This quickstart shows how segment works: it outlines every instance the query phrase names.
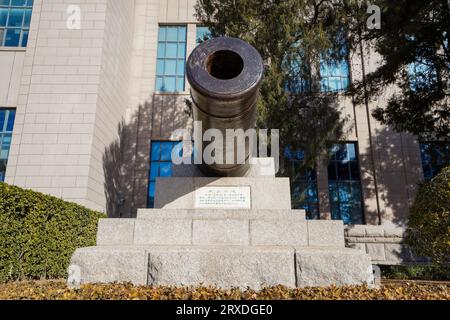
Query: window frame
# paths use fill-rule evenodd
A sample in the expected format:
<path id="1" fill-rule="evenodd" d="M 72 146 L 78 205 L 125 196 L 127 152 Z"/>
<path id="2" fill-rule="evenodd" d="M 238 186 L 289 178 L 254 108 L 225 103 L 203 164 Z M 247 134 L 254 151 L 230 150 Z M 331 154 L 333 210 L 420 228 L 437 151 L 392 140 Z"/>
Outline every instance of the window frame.
<path id="1" fill-rule="evenodd" d="M 320 92 L 324 94 L 332 94 L 345 93 L 349 91 L 351 84 L 351 73 L 350 64 L 346 58 L 341 61 L 336 61 L 334 65 L 341 64 L 345 63 L 347 70 L 346 75 L 335 75 L 337 74 L 323 76 L 321 71 L 324 64 L 323 60 L 320 62 L 319 73 L 319 79 Z M 331 79 L 338 79 L 339 83 L 339 88 L 334 90 L 329 86 Z M 328 84 L 328 89 L 325 89 L 324 82 L 326 79 Z M 326 65 L 329 69 L 330 64 Z M 340 69 L 339 67 L 335 69 Z"/>
<path id="2" fill-rule="evenodd" d="M 307 220 L 320 220 L 320 204 L 319 200 L 318 191 L 317 178 L 311 179 L 306 178 L 306 179 L 297 178 L 291 180 L 291 194 L 293 209 L 301 209 L 305 210 Z M 305 194 L 304 199 L 300 201 L 296 201 L 296 188 L 300 188 L 300 192 L 299 196 Z M 315 199 L 311 201 L 312 197 L 310 194 L 311 190 L 315 195 Z M 317 175 L 316 171 L 315 173 L 310 175 L 318 176 Z M 309 171 L 309 169 L 305 169 L 305 171 Z M 307 172 L 304 176 L 308 176 Z"/>
<path id="3" fill-rule="evenodd" d="M 209 40 L 213 38 L 211 32 L 210 28 L 206 26 L 198 24 L 196 26 L 196 33 L 195 46 L 197 46 L 204 42 L 205 41 Z M 208 35 L 208 38 L 206 40 L 202 39 L 202 42 L 199 42 L 199 36 L 198 32 L 200 28 L 205 28 L 209 31 L 205 33 L 203 33 L 203 36 Z"/>
<path id="4" fill-rule="evenodd" d="M 308 61 L 304 62 L 300 61 L 295 61 L 295 67 L 294 64 L 294 60 L 290 61 L 291 66 L 285 66 L 291 78 L 285 83 L 285 91 L 294 96 L 309 95 L 317 95 L 346 94 L 350 90 L 352 82 L 352 70 L 350 60 L 350 53 L 348 44 L 348 40 L 346 37 L 344 47 L 340 49 L 345 51 L 343 59 L 327 61 L 320 56 L 318 61 Z M 329 69 L 341 65 L 345 65 L 346 69 L 345 75 L 322 75 L 323 66 L 325 66 Z M 324 89 L 323 80 L 332 78 L 339 78 L 340 88 L 336 90 Z M 308 71 L 305 79 L 294 75 L 302 67 L 306 68 Z M 287 65 L 290 59 L 286 59 L 282 64 Z M 341 70 L 343 68 L 340 67 L 335 69 Z M 301 65 L 305 63 L 305 67 Z M 317 80 L 313 79 L 317 76 Z M 328 79 L 327 83 L 330 83 Z"/>
<path id="5" fill-rule="evenodd" d="M 284 154 L 288 166 L 288 171 L 290 178 L 291 196 L 293 209 L 304 209 L 306 212 L 306 219 L 320 219 L 320 205 L 317 178 L 317 171 L 312 168 L 306 168 L 299 170 L 302 164 L 304 157 L 303 151 L 293 151 L 286 147 Z M 300 188 L 299 196 L 306 195 L 302 201 L 297 201 L 295 193 L 297 188 Z M 310 195 L 311 190 L 313 191 L 314 195 Z"/>
<path id="6" fill-rule="evenodd" d="M 346 51 L 342 60 L 324 61 L 324 59 L 320 58 L 318 66 L 318 70 L 317 70 L 319 78 L 319 91 L 323 94 L 334 94 L 345 93 L 349 91 L 351 86 L 352 80 L 351 71 L 350 54 L 347 39 L 346 41 L 345 48 L 341 49 Z M 346 65 L 346 75 L 330 75 L 322 76 L 322 69 L 325 64 L 327 68 L 335 67 L 333 68 L 338 69 L 342 69 L 335 66 Z M 325 90 L 323 84 L 324 79 L 329 79 L 332 78 L 339 78 L 339 83 L 340 81 L 341 88 L 334 90 L 329 89 Z M 343 79 L 346 79 L 348 85 L 344 86 L 343 84 L 345 83 Z M 328 80 L 328 84 L 331 82 Z"/>
<path id="7" fill-rule="evenodd" d="M 150 150 L 149 154 L 150 158 L 148 174 L 147 199 L 147 208 L 154 208 L 154 202 L 155 194 L 151 195 L 151 189 L 152 183 L 154 186 L 154 191 L 156 191 L 156 179 L 159 177 L 168 177 L 172 176 L 173 165 L 171 156 L 170 154 L 170 159 L 164 159 L 162 156 L 162 145 L 165 144 L 167 145 L 171 143 L 171 155 L 176 146 L 180 146 L 182 149 L 182 141 L 160 140 L 152 140 L 150 144 Z M 171 172 L 170 176 L 160 176 L 161 163 L 171 163 L 172 165 L 170 171 Z M 154 149 L 153 144 L 159 144 L 158 151 L 158 155 L 156 159 L 153 153 Z M 152 173 L 153 164 L 158 164 L 158 172 L 155 176 Z"/>
<path id="8" fill-rule="evenodd" d="M 158 24 L 158 36 L 157 43 L 156 60 L 155 83 L 155 93 L 160 94 L 182 94 L 186 93 L 186 71 L 187 49 L 187 42 L 188 24 Z M 177 41 L 168 41 L 165 33 L 164 41 L 161 38 L 161 27 L 166 29 L 172 27 L 177 28 Z M 160 90 L 158 83 L 159 79 L 162 79 L 162 84 L 164 89 L 164 82 L 166 78 L 175 78 L 175 91 Z M 176 44 L 176 58 L 168 58 L 166 55 L 166 43 Z M 166 63 L 167 60 L 175 61 L 175 73 L 172 75 L 168 75 L 165 73 Z M 178 74 L 178 64 L 180 60 L 183 60 L 183 72 L 182 76 Z M 179 29 L 180 27 L 184 28 L 184 42 L 179 40 Z M 184 54 L 183 58 L 179 57 L 179 45 L 184 44 Z M 160 46 L 163 42 L 164 46 L 164 56 L 160 58 Z M 178 90 L 178 82 L 181 78 L 183 82 L 183 86 L 182 90 Z M 159 63 L 162 62 L 163 67 L 163 71 L 159 74 Z"/>
<path id="9" fill-rule="evenodd" d="M 438 72 L 434 66 L 430 66 L 424 61 L 416 61 L 409 63 L 406 67 L 407 76 L 408 80 L 408 85 L 409 89 L 413 92 L 420 90 L 424 90 L 424 88 L 429 87 L 438 82 Z"/>
<path id="10" fill-rule="evenodd" d="M 313 89 L 312 80 L 312 70 L 310 62 L 305 63 L 305 67 L 307 71 L 306 77 L 299 77 L 299 70 L 303 67 L 301 62 L 295 61 L 290 61 L 291 66 L 286 68 L 290 71 L 288 72 L 289 76 L 285 83 L 284 88 L 286 92 L 293 96 L 297 96 L 308 95 L 312 93 L 312 87 Z M 283 64 L 288 64 L 288 61 L 284 61 Z M 295 62 L 296 66 L 293 65 Z"/>
<path id="11" fill-rule="evenodd" d="M 13 5 L 12 0 L 9 0 L 9 4 L 5 5 L 0 3 L 0 9 L 6 9 L 7 13 L 5 24 L 0 26 L 0 43 L 0 48 L 26 48 L 28 43 L 31 22 L 33 11 L 34 0 L 22 0 L 26 3 L 23 6 Z M 20 26 L 8 26 L 10 17 L 10 12 L 13 10 L 21 10 L 22 20 Z M 8 31 L 20 31 L 18 43 L 17 45 L 6 45 Z M 28 24 L 25 24 L 27 17 L 27 12 L 30 11 L 29 20 Z M 26 33 L 26 40 L 24 44 L 24 39 Z M 32 2 L 29 4 L 27 3 Z"/>
<path id="12" fill-rule="evenodd" d="M 3 124 L 0 130 L 0 161 L 1 163 L 0 168 L 4 166 L 4 171 L 0 169 L 0 181 L 3 182 L 5 177 L 10 150 L 16 115 L 16 109 L 12 108 L 0 108 L 0 112 L 5 111 L 5 115 L 3 119 Z M 12 113 L 12 125 L 10 131 L 8 128 L 10 123 L 11 117 Z M 9 137 L 9 143 L 4 143 L 5 137 Z M 6 155 L 4 158 L 2 155 L 3 151 L 5 151 Z M 4 149 L 4 146 L 7 146 L 7 149 Z"/>
<path id="13" fill-rule="evenodd" d="M 439 156 L 435 159 L 438 163 L 433 163 L 425 158 L 430 158 L 430 161 L 437 154 L 437 150 L 436 145 L 441 145 L 447 149 L 449 153 L 449 159 L 450 157 L 450 141 L 420 141 L 419 143 L 421 162 L 423 174 L 423 179 L 426 181 L 430 181 L 439 173 L 441 169 L 448 164 L 440 161 Z M 426 147 L 429 150 L 425 150 Z M 434 155 L 430 153 L 435 153 Z M 427 154 L 424 152 L 427 151 Z"/>
<path id="14" fill-rule="evenodd" d="M 346 156 L 348 157 L 348 145 L 354 145 L 355 160 L 347 159 L 342 160 L 332 158 L 336 156 L 335 153 L 330 160 L 327 168 L 328 174 L 328 192 L 330 204 L 330 211 L 332 219 L 337 220 L 343 220 L 344 224 L 365 224 L 365 216 L 364 197 L 361 178 L 361 173 L 359 157 L 359 146 L 357 141 L 336 142 L 333 147 L 344 145 L 346 146 Z M 351 220 L 347 221 L 344 219 L 342 211 L 342 206 L 350 206 L 356 203 L 359 207 L 359 214 L 361 218 L 360 220 L 356 221 L 350 215 Z M 341 199 L 341 188 L 345 188 L 352 191 L 352 196 L 353 194 L 354 186 L 358 186 L 359 200 L 345 200 Z M 341 165 L 346 163 L 349 175 L 349 179 L 339 179 L 339 165 Z M 352 178 L 352 172 L 351 163 L 356 164 L 357 178 Z M 330 170 L 333 165 L 335 172 L 334 179 L 330 179 Z M 337 201 L 334 201 L 334 195 L 337 194 Z M 338 212 L 333 212 L 334 208 L 338 208 Z M 332 190 L 334 186 L 336 190 Z"/>

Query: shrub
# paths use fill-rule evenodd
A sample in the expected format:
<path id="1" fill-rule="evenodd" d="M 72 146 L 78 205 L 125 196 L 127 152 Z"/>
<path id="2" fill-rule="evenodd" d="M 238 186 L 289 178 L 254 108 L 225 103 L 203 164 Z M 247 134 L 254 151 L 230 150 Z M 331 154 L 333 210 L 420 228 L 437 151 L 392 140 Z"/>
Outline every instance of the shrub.
<path id="1" fill-rule="evenodd" d="M 414 203 L 410 210 L 409 223 L 406 242 L 418 256 L 428 256 L 435 264 L 447 265 L 450 261 L 450 165 L 441 171 L 436 177 L 429 182 L 422 184 L 419 189 Z"/>
<path id="2" fill-rule="evenodd" d="M 414 280 L 420 280 L 443 281 L 450 281 L 450 273 L 447 266 L 439 265 L 383 265 L 385 266 L 380 266 L 382 275 L 384 278 L 391 279 Z"/>
<path id="3" fill-rule="evenodd" d="M 66 272 L 71 256 L 76 248 L 95 245 L 98 219 L 103 216 L 101 213 L 93 211 L 76 204 L 67 202 L 57 198 L 6 184 L 0 182 L 0 282 L 21 279 L 45 279 L 66 277 Z"/>

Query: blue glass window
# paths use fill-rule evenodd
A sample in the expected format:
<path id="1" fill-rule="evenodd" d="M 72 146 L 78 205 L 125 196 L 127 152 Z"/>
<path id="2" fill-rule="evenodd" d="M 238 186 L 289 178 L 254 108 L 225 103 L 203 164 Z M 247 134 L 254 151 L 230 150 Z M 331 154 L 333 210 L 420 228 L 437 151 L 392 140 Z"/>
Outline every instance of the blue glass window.
<path id="1" fill-rule="evenodd" d="M 290 148 L 286 148 L 284 152 L 285 159 L 287 160 L 288 170 L 291 183 L 291 196 L 293 209 L 304 209 L 306 212 L 306 217 L 309 219 L 320 219 L 319 210 L 319 205 L 317 185 L 317 177 L 315 169 L 304 169 L 302 165 L 304 158 L 304 153 L 300 151 L 293 152 Z"/>
<path id="2" fill-rule="evenodd" d="M 329 193 L 331 208 L 331 214 L 333 219 L 338 220 L 342 220 L 346 224 L 363 224 L 363 217 L 362 194 L 357 151 L 355 143 L 347 143 L 334 145 L 332 149 L 330 162 L 328 166 Z"/>
<path id="3" fill-rule="evenodd" d="M 289 69 L 288 80 L 285 85 L 285 90 L 293 94 L 297 94 L 309 92 L 311 88 L 310 83 L 303 75 L 303 73 L 307 73 L 311 72 L 308 70 L 306 71 L 301 69 L 305 67 L 301 62 L 296 60 L 292 60 L 288 63 L 287 60 L 283 63 L 286 65 L 289 64 L 288 69 Z"/>
<path id="4" fill-rule="evenodd" d="M 160 26 L 159 30 L 157 56 L 156 85 L 156 91 L 163 92 L 183 92 L 185 88 L 185 71 L 186 49 L 186 26 Z"/>
<path id="5" fill-rule="evenodd" d="M 409 86 L 412 91 L 415 91 L 419 89 L 426 89 L 435 83 L 436 83 L 438 78 L 436 70 L 432 62 L 428 62 L 424 60 L 424 61 L 412 63 L 408 65 L 408 74 Z"/>
<path id="6" fill-rule="evenodd" d="M 437 175 L 444 166 L 450 165 L 450 142 L 425 142 L 420 144 L 422 164 L 424 175 L 424 180 L 429 181 Z"/>
<path id="7" fill-rule="evenodd" d="M 434 63 L 430 61 L 425 58 L 422 58 L 417 61 L 412 62 L 407 66 L 407 70 L 409 85 L 410 90 L 414 91 L 421 90 L 426 90 L 437 82 L 438 77 Z M 417 42 L 416 36 L 412 35 L 407 35 L 406 39 L 411 42 Z M 429 48 L 430 51 L 435 49 Z M 444 46 L 446 45 L 444 42 Z"/>
<path id="8" fill-rule="evenodd" d="M 350 79 L 349 72 L 349 65 L 348 60 L 345 58 L 341 60 L 326 61 L 323 59 L 321 59 L 320 64 L 320 84 L 322 92 L 339 92 L 348 90 L 349 86 Z M 345 56 L 347 48 L 343 47 L 344 52 L 340 52 L 342 56 Z"/>
<path id="9" fill-rule="evenodd" d="M 208 27 L 202 26 L 197 26 L 196 29 L 196 43 L 197 45 L 202 43 L 203 42 L 208 40 L 211 39 L 212 35 L 211 32 Z"/>
<path id="10" fill-rule="evenodd" d="M 27 45 L 30 24 L 33 4 L 33 0 L 0 0 L 0 46 L 15 47 L 26 47 Z"/>
<path id="11" fill-rule="evenodd" d="M 152 141 L 151 146 L 151 151 L 150 157 L 151 161 L 150 166 L 149 180 L 148 193 L 148 199 L 147 204 L 148 208 L 153 208 L 154 204 L 156 177 L 172 177 L 172 151 L 176 148 L 180 152 L 181 157 L 182 149 L 182 142 L 162 141 Z"/>
<path id="12" fill-rule="evenodd" d="M 321 92 L 339 92 L 348 90 L 350 81 L 349 64 L 347 58 L 347 53 L 348 49 L 346 45 L 342 45 L 339 53 L 339 57 L 346 57 L 338 60 L 334 59 L 327 59 L 321 58 L 319 71 L 320 75 L 320 86 Z M 288 71 L 288 80 L 285 86 L 285 90 L 291 93 L 297 94 L 302 93 L 306 93 L 311 91 L 311 84 L 310 80 L 311 69 L 303 57 L 302 51 L 292 52 L 290 57 L 286 56 L 283 62 L 283 68 Z M 293 47 L 300 47 L 299 43 L 295 43 Z"/>
<path id="13" fill-rule="evenodd" d="M 311 71 L 308 63 L 305 63 L 304 53 L 301 47 L 301 42 L 297 42 L 292 45 L 293 51 L 288 53 L 284 58 L 282 63 L 282 67 L 287 73 L 287 80 L 285 84 L 285 90 L 290 93 L 295 94 L 307 93 L 311 89 L 309 80 Z"/>
<path id="14" fill-rule="evenodd" d="M 6 167 L 11 143 L 13 127 L 14 127 L 15 113 L 15 109 L 0 109 L 0 181 L 4 181 L 6 171 Z"/>

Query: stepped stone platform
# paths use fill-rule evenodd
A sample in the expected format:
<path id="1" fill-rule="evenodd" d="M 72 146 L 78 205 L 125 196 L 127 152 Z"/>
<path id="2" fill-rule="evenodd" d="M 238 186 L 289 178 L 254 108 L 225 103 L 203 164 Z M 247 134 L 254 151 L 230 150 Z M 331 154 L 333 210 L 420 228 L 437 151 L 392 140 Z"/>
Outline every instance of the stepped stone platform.
<path id="1" fill-rule="evenodd" d="M 137 219 L 102 219 L 99 223 L 96 247 L 78 249 L 71 260 L 71 271 L 80 275 L 70 279 L 71 285 L 94 282 L 130 282 L 137 285 L 213 285 L 225 288 L 237 287 L 259 289 L 264 286 L 281 284 L 290 287 L 359 284 L 371 284 L 373 280 L 370 257 L 362 251 L 346 248 L 344 242 L 344 228 L 341 221 L 305 220 L 303 210 L 203 210 L 148 209 L 139 211 Z"/>
<path id="2" fill-rule="evenodd" d="M 99 223 L 96 247 L 82 248 L 77 250 L 71 260 L 69 284 L 75 286 L 84 283 L 130 282 L 137 285 L 213 285 L 224 288 L 234 287 L 260 289 L 261 287 L 281 284 L 290 287 L 362 284 L 372 285 L 373 279 L 370 257 L 361 250 L 345 248 L 344 241 L 344 227 L 341 221 L 306 220 L 304 211 L 279 209 L 265 210 L 254 210 L 160 209 L 144 209 L 139 211 L 136 219 L 101 219 Z"/>
<path id="3" fill-rule="evenodd" d="M 68 283 L 71 287 L 85 283 L 130 282 L 137 285 L 210 285 L 225 288 L 233 287 L 259 289 L 265 286 L 284 285 L 288 287 L 373 284 L 374 282 L 370 257 L 361 250 L 346 248 L 344 240 L 344 227 L 342 221 L 316 220 L 306 220 L 304 210 L 291 210 L 289 183 L 288 179 L 272 177 L 265 175 L 240 178 L 216 178 L 194 177 L 161 178 L 157 180 L 155 204 L 157 209 L 139 209 L 136 219 L 100 219 L 98 227 L 97 246 L 77 249 L 71 260 Z M 213 198 L 219 205 L 209 202 Z"/>
<path id="4" fill-rule="evenodd" d="M 259 246 L 302 246 L 345 247 L 342 221 L 336 221 L 306 220 L 304 210 L 249 210 L 245 211 L 233 210 L 180 210 L 149 209 L 145 210 L 139 210 L 137 219 L 103 219 L 99 221 L 97 240 L 97 246 L 126 245 L 236 245 Z"/>

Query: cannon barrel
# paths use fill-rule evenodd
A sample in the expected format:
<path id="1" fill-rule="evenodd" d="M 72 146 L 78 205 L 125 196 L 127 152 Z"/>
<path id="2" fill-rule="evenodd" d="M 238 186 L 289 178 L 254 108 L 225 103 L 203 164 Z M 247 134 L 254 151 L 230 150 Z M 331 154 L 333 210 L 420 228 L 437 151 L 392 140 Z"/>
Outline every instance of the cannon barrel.
<path id="1" fill-rule="evenodd" d="M 194 49 L 187 62 L 186 71 L 188 81 L 191 86 L 191 94 L 194 120 L 202 123 L 202 134 L 209 129 L 217 129 L 221 131 L 224 139 L 223 148 L 223 163 L 204 164 L 200 167 L 207 175 L 222 176 L 244 176 L 249 166 L 250 149 L 249 140 L 245 138 L 245 164 L 237 161 L 237 140 L 233 141 L 235 158 L 233 163 L 226 163 L 226 129 L 241 129 L 245 131 L 255 127 L 256 115 L 256 103 L 261 82 L 263 77 L 264 67 L 261 56 L 254 47 L 240 39 L 228 37 L 220 37 L 204 42 Z M 202 141 L 201 148 L 201 153 L 208 144 Z"/>

